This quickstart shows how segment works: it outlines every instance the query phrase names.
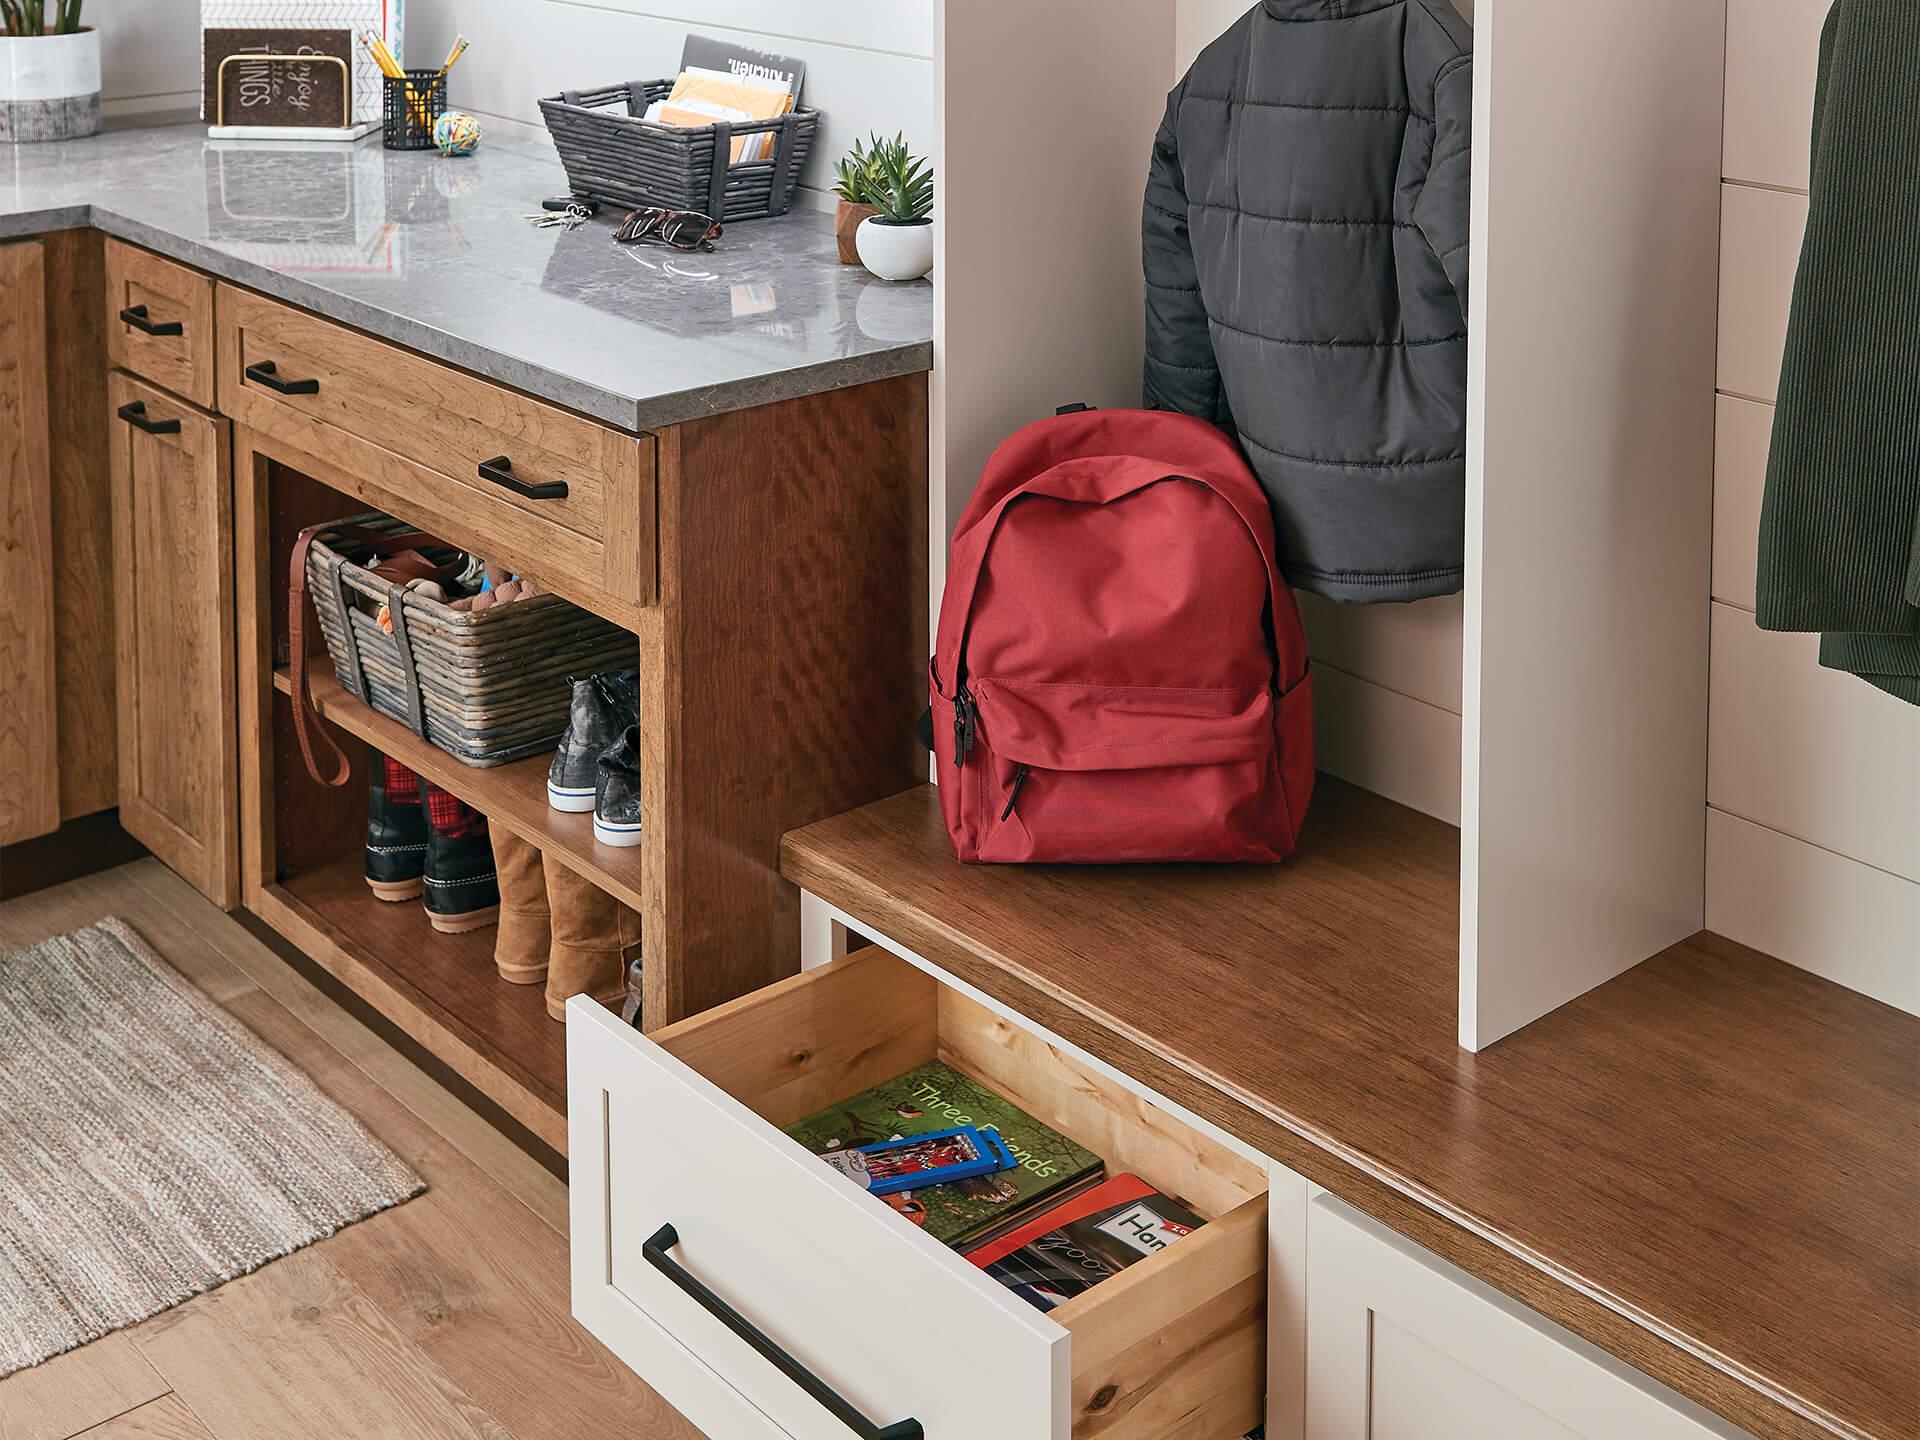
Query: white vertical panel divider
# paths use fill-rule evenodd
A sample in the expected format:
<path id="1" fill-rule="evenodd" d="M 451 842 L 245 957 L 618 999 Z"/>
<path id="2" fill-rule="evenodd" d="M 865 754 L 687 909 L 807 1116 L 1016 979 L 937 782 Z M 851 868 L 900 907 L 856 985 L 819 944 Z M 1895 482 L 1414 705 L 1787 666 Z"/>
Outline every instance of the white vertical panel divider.
<path id="1" fill-rule="evenodd" d="M 931 384 L 930 584 L 935 615 L 944 579 L 948 537 L 994 444 L 1014 429 L 1075 400 L 1103 407 L 1138 406 L 1144 329 L 1140 250 L 1140 216 L 1149 151 L 1174 75 L 1173 0 L 940 0 L 936 42 L 935 159 L 939 189 L 936 240 L 935 366 Z"/>
<path id="2" fill-rule="evenodd" d="M 1460 1039 L 1478 1050 L 1702 927 L 1711 494 L 1725 0 L 1613 0 L 1583 7 L 1528 0 L 1481 0 L 1477 7 L 1467 582 L 1464 639 Z"/>

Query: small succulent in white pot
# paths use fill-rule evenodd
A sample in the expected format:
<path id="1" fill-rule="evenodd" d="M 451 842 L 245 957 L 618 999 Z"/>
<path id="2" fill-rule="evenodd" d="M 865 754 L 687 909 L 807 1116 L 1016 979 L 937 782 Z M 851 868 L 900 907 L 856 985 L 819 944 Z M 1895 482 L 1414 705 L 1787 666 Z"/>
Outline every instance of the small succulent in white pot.
<path id="1" fill-rule="evenodd" d="M 100 126 L 100 49 L 98 32 L 80 26 L 81 0 L 0 0 L 0 141 L 59 140 L 94 134 Z"/>
<path id="2" fill-rule="evenodd" d="M 913 280 L 923 277 L 933 268 L 934 254 L 931 216 L 934 200 L 934 176 L 928 162 L 912 155 L 903 137 L 897 135 L 893 141 L 878 141 L 872 151 L 875 215 L 862 221 L 856 233 L 856 246 L 863 265 L 875 275 L 886 280 Z"/>

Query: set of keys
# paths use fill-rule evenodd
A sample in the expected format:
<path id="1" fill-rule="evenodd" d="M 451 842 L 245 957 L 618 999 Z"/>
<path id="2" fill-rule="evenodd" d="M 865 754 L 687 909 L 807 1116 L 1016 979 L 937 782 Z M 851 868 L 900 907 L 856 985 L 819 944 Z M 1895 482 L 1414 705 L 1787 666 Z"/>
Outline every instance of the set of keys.
<path id="1" fill-rule="evenodd" d="M 535 228 L 561 228 L 571 231 L 585 224 L 594 212 L 589 206 L 578 202 L 570 202 L 563 207 L 524 214 L 523 218 L 532 223 Z"/>

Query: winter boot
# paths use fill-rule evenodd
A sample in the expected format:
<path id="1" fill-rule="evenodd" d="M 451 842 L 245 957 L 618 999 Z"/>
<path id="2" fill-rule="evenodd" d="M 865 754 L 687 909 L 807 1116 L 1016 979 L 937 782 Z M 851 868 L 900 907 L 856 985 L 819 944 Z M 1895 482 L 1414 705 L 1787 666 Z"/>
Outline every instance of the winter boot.
<path id="1" fill-rule="evenodd" d="M 428 828 L 425 874 L 425 907 L 434 929 L 451 934 L 466 933 L 495 923 L 499 915 L 500 897 L 486 817 L 434 784 L 423 781 Z"/>
<path id="2" fill-rule="evenodd" d="M 605 672 L 573 681 L 568 728 L 562 736 L 551 763 L 548 780 L 549 805 L 554 809 L 574 813 L 592 812 L 594 806 L 597 762 L 601 754 L 637 717 L 638 691 L 637 670 Z"/>
<path id="3" fill-rule="evenodd" d="M 538 984 L 546 978 L 552 933 L 547 890 L 541 850 L 503 827 L 489 826 L 500 897 L 499 925 L 495 945 L 495 964 L 502 979 L 514 984 Z"/>
<path id="4" fill-rule="evenodd" d="M 545 993 L 548 1013 L 556 1020 L 564 1020 L 565 1002 L 575 994 L 588 994 L 601 1003 L 612 1004 L 624 999 L 628 966 L 640 954 L 640 915 L 549 855 L 543 860 L 552 917 L 553 936 Z"/>
<path id="5" fill-rule="evenodd" d="M 608 845 L 626 847 L 637 846 L 641 841 L 641 811 L 639 739 L 637 726 L 631 725 L 599 756 L 594 811 L 595 840 Z"/>
<path id="6" fill-rule="evenodd" d="M 412 900 L 422 895 L 427 849 L 427 820 L 422 806 L 421 783 L 415 772 L 377 751 L 372 756 L 370 793 L 367 817 L 364 872 L 369 887 L 379 900 L 393 902 Z"/>

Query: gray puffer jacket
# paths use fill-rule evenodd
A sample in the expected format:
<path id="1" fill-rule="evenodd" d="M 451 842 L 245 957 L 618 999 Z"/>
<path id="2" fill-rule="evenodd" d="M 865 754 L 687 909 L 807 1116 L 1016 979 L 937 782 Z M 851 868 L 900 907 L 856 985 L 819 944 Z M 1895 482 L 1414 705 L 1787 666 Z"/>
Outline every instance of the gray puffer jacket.
<path id="1" fill-rule="evenodd" d="M 1401 601 L 1457 591 L 1462 583 L 1472 31 L 1445 0 L 1263 0 L 1202 53 L 1173 93 L 1154 145 L 1143 216 L 1148 328 L 1144 404 L 1208 418 L 1235 431 L 1273 503 L 1285 573 L 1296 586 L 1344 601 Z"/>

